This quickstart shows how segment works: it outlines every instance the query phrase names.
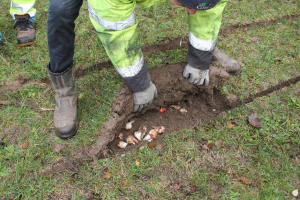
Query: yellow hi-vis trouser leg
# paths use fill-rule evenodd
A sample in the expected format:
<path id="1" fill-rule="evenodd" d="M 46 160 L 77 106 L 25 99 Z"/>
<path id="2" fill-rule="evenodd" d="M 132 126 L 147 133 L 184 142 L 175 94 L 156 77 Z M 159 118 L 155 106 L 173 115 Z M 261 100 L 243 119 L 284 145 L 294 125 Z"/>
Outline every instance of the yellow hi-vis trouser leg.
<path id="1" fill-rule="evenodd" d="M 90 15 L 90 19 L 95 28 L 102 43 L 108 55 L 116 69 L 123 79 L 128 87 L 133 92 L 139 92 L 143 91 L 149 87 L 151 81 L 148 70 L 143 57 L 136 30 L 138 22 L 135 18 L 135 14 L 134 10 L 137 4 L 140 4 L 144 6 L 151 6 L 165 1 L 167 0 L 92 0 L 88 0 L 89 3 L 88 7 Z"/>
<path id="2" fill-rule="evenodd" d="M 189 49 L 187 57 L 187 61 L 192 67 L 200 69 L 208 69 L 211 60 L 213 48 L 216 46 L 218 34 L 220 29 L 222 18 L 222 13 L 228 1 L 229 0 L 221 0 L 216 6 L 208 10 L 200 10 L 196 12 L 196 14 L 188 16 L 189 28 Z"/>
<path id="3" fill-rule="evenodd" d="M 17 14 L 23 14 L 27 13 L 31 16 L 29 17 L 34 17 L 36 13 L 36 9 L 34 8 L 35 0 L 11 0 L 10 13 L 13 18 L 14 19 L 15 19 L 14 15 Z"/>

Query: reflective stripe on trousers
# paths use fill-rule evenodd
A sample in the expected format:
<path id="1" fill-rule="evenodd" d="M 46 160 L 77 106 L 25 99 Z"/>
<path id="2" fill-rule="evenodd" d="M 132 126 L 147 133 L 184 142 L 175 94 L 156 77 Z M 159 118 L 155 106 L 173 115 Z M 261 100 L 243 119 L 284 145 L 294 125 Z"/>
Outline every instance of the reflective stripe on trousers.
<path id="1" fill-rule="evenodd" d="M 10 13 L 13 18 L 14 19 L 15 19 L 14 15 L 17 14 L 23 14 L 27 13 L 31 16 L 29 17 L 34 17 L 36 13 L 36 9 L 34 8 L 35 0 L 11 0 L 10 9 Z"/>

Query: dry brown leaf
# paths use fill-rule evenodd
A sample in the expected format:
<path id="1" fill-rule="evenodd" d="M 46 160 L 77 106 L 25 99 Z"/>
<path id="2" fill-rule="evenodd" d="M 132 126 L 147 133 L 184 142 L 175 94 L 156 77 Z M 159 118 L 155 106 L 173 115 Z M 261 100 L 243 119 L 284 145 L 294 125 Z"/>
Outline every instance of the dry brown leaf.
<path id="1" fill-rule="evenodd" d="M 24 142 L 22 145 L 22 146 L 24 149 L 28 147 L 28 142 Z"/>
<path id="2" fill-rule="evenodd" d="M 220 139 L 216 141 L 215 144 L 218 148 L 221 148 L 223 144 L 223 140 L 221 139 Z"/>
<path id="3" fill-rule="evenodd" d="M 240 180 L 241 180 L 246 184 L 248 185 L 252 183 L 245 177 L 241 177 Z"/>
<path id="4" fill-rule="evenodd" d="M 295 91 L 296 96 L 297 95 L 300 95 L 300 88 L 297 88 Z"/>
<path id="5" fill-rule="evenodd" d="M 182 186 L 182 185 L 176 182 L 173 186 L 174 190 L 174 191 L 178 191 Z"/>
<path id="6" fill-rule="evenodd" d="M 151 148 L 155 146 L 157 142 L 154 142 L 147 145 Z"/>
<path id="7" fill-rule="evenodd" d="M 127 180 L 123 183 L 122 187 L 124 187 L 128 184 L 128 180 Z"/>
<path id="8" fill-rule="evenodd" d="M 111 177 L 112 173 L 107 173 L 104 177 L 105 180 L 109 179 Z"/>
<path id="9" fill-rule="evenodd" d="M 168 155 L 167 158 L 167 160 L 171 160 L 172 159 L 170 155 Z"/>
<path id="10" fill-rule="evenodd" d="M 144 189 L 140 188 L 140 191 L 144 199 L 146 196 L 146 191 Z"/>
<path id="11" fill-rule="evenodd" d="M 137 161 L 135 162 L 136 166 L 139 166 L 140 164 L 141 163 Z"/>
<path id="12" fill-rule="evenodd" d="M 250 124 L 254 127 L 262 127 L 262 122 L 259 118 L 257 114 L 258 113 L 252 112 L 251 113 L 248 117 L 248 120 Z"/>
<path id="13" fill-rule="evenodd" d="M 238 87 L 242 87 L 242 85 L 241 84 L 237 84 Z"/>
<path id="14" fill-rule="evenodd" d="M 233 124 L 231 122 L 226 124 L 227 128 L 231 129 L 232 127 L 233 129 Z"/>
<path id="15" fill-rule="evenodd" d="M 58 153 L 62 150 L 62 146 L 59 144 L 57 144 L 54 148 L 53 150 Z"/>
<path id="16" fill-rule="evenodd" d="M 209 150 L 208 146 L 205 144 L 203 145 L 203 149 Z"/>
<path id="17" fill-rule="evenodd" d="M 165 150 L 166 146 L 166 143 L 164 142 L 162 143 L 157 145 L 155 148 L 157 151 L 161 151 Z"/>

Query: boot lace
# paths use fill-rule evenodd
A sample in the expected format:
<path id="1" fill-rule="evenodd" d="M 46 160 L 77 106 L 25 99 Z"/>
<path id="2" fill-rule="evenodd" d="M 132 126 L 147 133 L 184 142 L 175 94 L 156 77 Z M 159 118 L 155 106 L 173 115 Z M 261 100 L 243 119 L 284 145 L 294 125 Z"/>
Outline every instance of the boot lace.
<path id="1" fill-rule="evenodd" d="M 26 31 L 28 28 L 33 29 L 34 27 L 33 23 L 30 21 L 17 21 L 17 22 L 14 27 L 19 26 L 21 31 Z"/>

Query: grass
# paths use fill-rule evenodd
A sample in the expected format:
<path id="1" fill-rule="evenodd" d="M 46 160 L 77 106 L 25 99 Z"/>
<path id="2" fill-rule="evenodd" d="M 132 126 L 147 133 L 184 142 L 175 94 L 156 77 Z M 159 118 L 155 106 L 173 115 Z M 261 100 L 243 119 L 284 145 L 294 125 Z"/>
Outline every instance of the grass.
<path id="1" fill-rule="evenodd" d="M 4 105 L 0 107 L 0 137 L 7 146 L 0 150 L 0 198 L 45 199 L 88 199 L 89 192 L 93 193 L 94 198 L 113 199 L 137 199 L 141 197 L 140 189 L 146 190 L 148 199 L 293 199 L 292 191 L 300 187 L 299 177 L 300 143 L 299 137 L 300 127 L 299 122 L 300 104 L 299 95 L 295 95 L 295 90 L 300 87 L 299 83 L 260 98 L 248 104 L 229 111 L 215 119 L 210 125 L 202 124 L 196 129 L 184 129 L 174 134 L 166 135 L 164 139 L 167 145 L 165 150 L 161 151 L 151 148 L 132 152 L 128 155 L 98 160 L 97 164 L 87 163 L 60 171 L 59 162 L 67 162 L 75 156 L 72 152 L 87 146 L 96 139 L 96 134 L 109 115 L 110 106 L 120 87 L 123 83 L 114 69 L 105 69 L 100 71 L 90 72 L 78 78 L 76 82 L 80 99 L 78 116 L 80 121 L 79 133 L 72 140 L 64 141 L 55 136 L 52 121 L 53 113 L 49 111 L 37 111 L 27 106 Z M 299 33 L 300 18 L 282 20 L 278 23 L 251 28 L 245 31 L 237 29 L 220 39 L 218 46 L 225 52 L 243 63 L 243 72 L 237 76 L 232 76 L 227 84 L 220 88 L 224 92 L 233 94 L 243 98 L 267 88 L 280 82 L 299 75 Z M 50 85 L 39 81 L 48 76 L 45 66 L 49 59 L 45 25 L 48 1 L 40 1 L 35 4 L 38 10 L 36 23 L 37 31 L 37 40 L 31 47 L 19 48 L 16 43 L 16 36 L 8 10 L 10 1 L 5 0 L 0 10 L 0 27 L 6 46 L 0 52 L 0 71 L 1 87 L 7 81 L 16 80 L 20 75 L 33 82 L 18 90 L 0 95 L 1 100 L 14 100 L 25 103 L 30 103 L 40 108 L 54 108 L 54 94 Z M 187 15 L 183 9 L 167 3 L 150 8 L 137 7 L 137 14 L 140 24 L 139 29 L 143 45 L 151 44 L 164 39 L 187 35 L 188 28 L 185 22 Z M 247 0 L 229 2 L 224 13 L 222 28 L 232 24 L 276 18 L 286 14 L 298 14 L 300 6 L 298 1 L 261 1 L 249 4 Z M 107 58 L 88 17 L 86 2 L 84 2 L 80 15 L 76 21 L 76 52 L 74 56 L 77 68 L 85 69 Z M 187 48 L 179 48 L 144 56 L 150 68 L 159 67 L 167 63 L 184 62 Z M 262 121 L 262 128 L 255 128 L 248 124 L 247 118 L 251 111 L 256 112 Z M 214 144 L 219 139 L 223 139 L 223 145 L 220 149 L 214 145 L 211 150 L 202 149 L 205 144 Z M 59 144 L 67 148 L 58 153 L 52 149 Z M 227 123 L 235 121 L 235 127 L 228 129 Z M 108 181 L 103 178 L 108 172 L 112 173 Z M 244 176 L 252 184 L 246 184 L 241 180 Z M 27 142 L 26 149 L 21 145 Z M 177 190 L 175 184 L 182 186 Z M 136 165 L 137 160 L 141 165 Z"/>

